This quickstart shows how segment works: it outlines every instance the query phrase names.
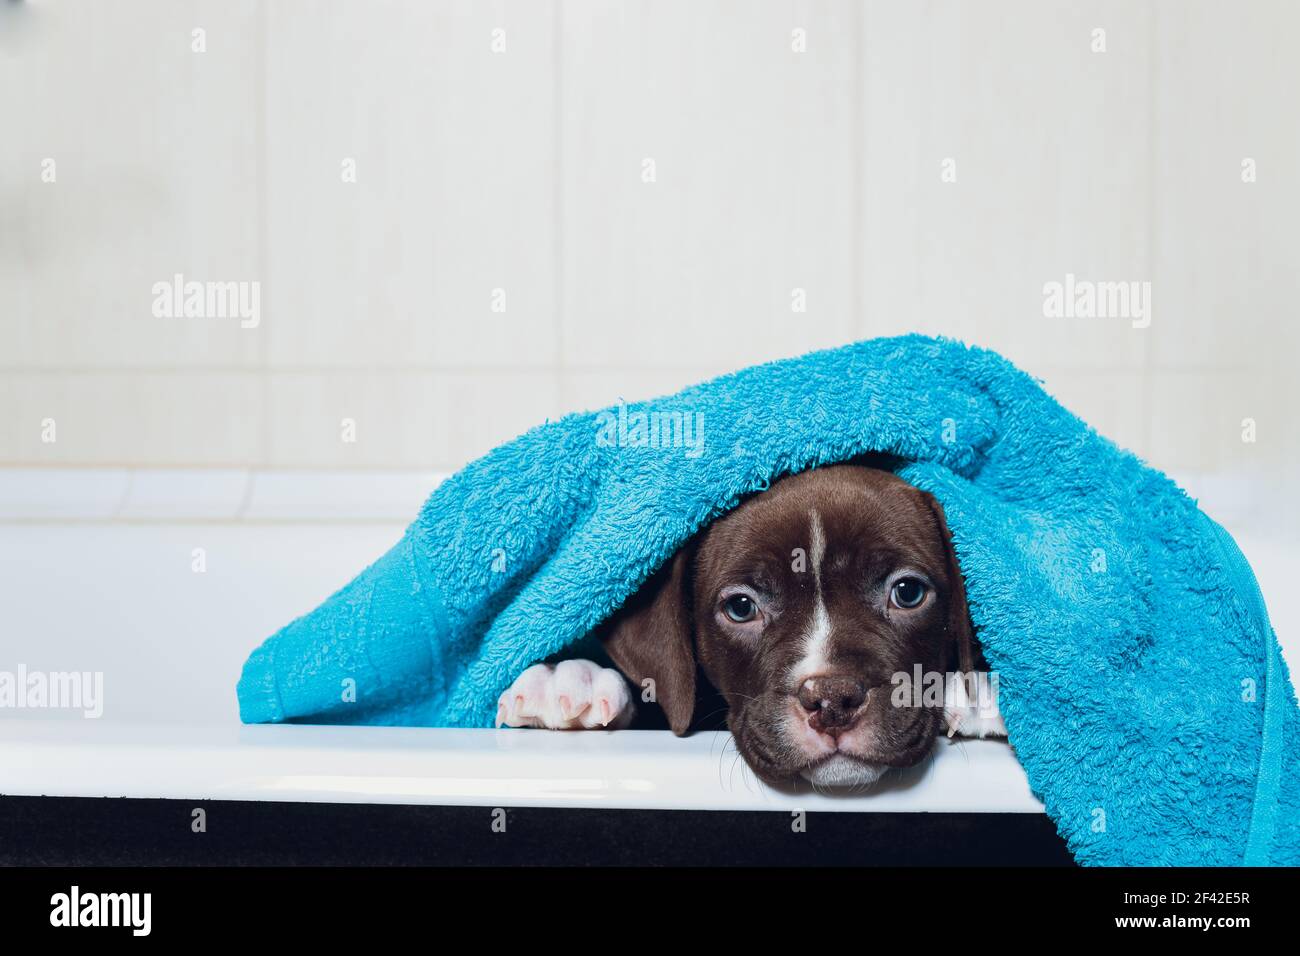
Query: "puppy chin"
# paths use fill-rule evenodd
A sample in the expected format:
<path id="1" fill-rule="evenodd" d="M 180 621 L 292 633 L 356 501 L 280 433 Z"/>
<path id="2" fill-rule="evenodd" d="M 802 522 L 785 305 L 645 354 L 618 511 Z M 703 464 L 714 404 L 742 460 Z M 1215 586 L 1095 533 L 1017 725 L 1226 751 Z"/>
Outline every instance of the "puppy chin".
<path id="1" fill-rule="evenodd" d="M 869 785 L 879 779 L 887 768 L 881 765 L 866 763 L 843 754 L 837 753 L 818 763 L 801 771 L 801 775 L 815 785 L 836 787 Z"/>

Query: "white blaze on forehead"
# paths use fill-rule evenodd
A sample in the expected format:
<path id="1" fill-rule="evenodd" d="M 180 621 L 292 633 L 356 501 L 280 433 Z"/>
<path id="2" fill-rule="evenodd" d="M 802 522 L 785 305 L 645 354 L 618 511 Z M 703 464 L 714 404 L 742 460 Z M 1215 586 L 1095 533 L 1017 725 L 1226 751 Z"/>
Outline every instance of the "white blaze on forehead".
<path id="1" fill-rule="evenodd" d="M 817 510 L 810 510 L 810 541 L 809 560 L 814 586 L 814 602 L 813 611 L 803 636 L 804 652 L 802 659 L 794 665 L 791 676 L 798 685 L 807 678 L 824 672 L 830 667 L 827 655 L 831 634 L 831 624 L 824 597 L 821 574 L 821 568 L 825 553 L 826 544 L 824 531 Z"/>
<path id="2" fill-rule="evenodd" d="M 825 552 L 825 536 L 818 512 L 814 509 L 810 509 L 810 553 L 811 567 L 818 596 L 821 596 L 821 566 Z"/>

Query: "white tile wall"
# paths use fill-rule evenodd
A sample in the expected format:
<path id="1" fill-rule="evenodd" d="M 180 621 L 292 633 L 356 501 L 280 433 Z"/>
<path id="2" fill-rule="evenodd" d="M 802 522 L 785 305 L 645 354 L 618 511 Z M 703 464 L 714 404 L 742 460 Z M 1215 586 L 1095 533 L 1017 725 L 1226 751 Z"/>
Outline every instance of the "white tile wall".
<path id="1" fill-rule="evenodd" d="M 214 466 L 254 460 L 262 453 L 263 384 L 257 371 L 155 370 L 116 370 L 109 368 L 68 372 L 7 370 L 0 377 L 0 442 L 7 464 Z"/>
<path id="2" fill-rule="evenodd" d="M 937 3 L 871 5 L 865 24 L 864 278 L 866 291 L 864 335 L 916 330 L 955 336 L 997 349 L 1021 364 L 1120 370 L 1142 367 L 1147 339 L 1122 319 L 1044 318 L 1043 285 L 1072 273 L 1082 279 L 1132 280 L 1150 278 L 1150 98 L 1151 16 L 1147 5 L 1127 3 L 1054 4 L 1017 0 L 992 7 L 946 0 Z M 1092 53 L 1093 28 L 1105 29 L 1106 53 Z"/>
<path id="3" fill-rule="evenodd" d="M 659 393 L 755 361 L 907 329 L 954 335 L 1004 350 L 1101 430 L 1165 468 L 1297 479 L 1300 433 L 1289 420 L 1300 390 L 1290 369 L 1300 338 L 1293 305 L 1300 300 L 1300 129 L 1293 102 L 1300 66 L 1291 49 L 1300 7 L 1276 2 L 893 3 L 516 0 L 382 3 L 125 0 L 116 4 L 29 2 L 0 9 L 0 464 L 451 469 L 546 416 Z M 152 284 L 180 272 L 189 278 L 261 282 L 262 322 L 253 330 L 230 319 L 155 319 Z M 1122 319 L 1046 319 L 1041 287 L 1064 277 L 1152 282 L 1152 327 L 1138 330 Z M 1260 440 L 1243 448 L 1239 419 L 1257 418 Z M 341 418 L 357 418 L 358 441 L 340 441 Z M 58 420 L 58 442 L 41 442 L 41 420 Z M 206 30 L 207 52 L 191 52 L 193 29 Z M 1256 161 L 1257 182 L 1240 181 L 1245 157 Z M 57 162 L 57 182 L 40 181 L 45 158 Z M 807 311 L 791 311 L 792 290 L 804 289 Z M 945 159 L 955 162 L 956 182 L 941 179 Z"/>
<path id="4" fill-rule="evenodd" d="M 619 4 L 577 3 L 563 6 L 560 99 L 562 139 L 564 361 L 581 366 L 692 366 L 721 364 L 729 368 L 855 339 L 855 115 L 859 94 L 854 84 L 860 17 L 853 4 L 805 4 L 801 10 L 785 2 L 696 3 L 689 0 L 643 0 Z M 792 29 L 807 30 L 807 53 L 792 52 Z M 806 311 L 792 310 L 796 288 L 804 291 Z"/>
<path id="5" fill-rule="evenodd" d="M 1152 355 L 1155 368 L 1233 370 L 1249 378 L 1266 369 L 1276 372 L 1291 368 L 1300 340 L 1295 306 L 1300 300 L 1297 218 L 1300 213 L 1300 124 L 1293 105 L 1300 74 L 1291 37 L 1299 18 L 1295 6 L 1249 3 L 1225 7 L 1199 1 L 1158 7 L 1153 89 L 1158 112 L 1153 140 L 1153 220 L 1156 226 L 1152 280 L 1160 286 L 1160 323 L 1153 323 Z M 1256 181 L 1243 183 L 1243 160 L 1255 162 Z"/>
<path id="6" fill-rule="evenodd" d="M 398 366 L 553 366 L 557 351 L 555 213 L 554 11 L 551 4 L 380 4 L 282 2 L 267 7 L 267 225 L 271 272 L 270 362 L 275 369 Z M 505 52 L 492 53 L 493 28 L 504 29 Z M 504 289 L 504 311 L 493 311 L 495 289 Z M 344 162 L 355 162 L 355 182 L 344 181 Z"/>
<path id="7" fill-rule="evenodd" d="M 152 285 L 179 272 L 198 279 L 255 280 L 260 274 L 259 109 L 262 50 L 256 2 L 203 3 L 132 0 L 125 4 L 73 3 L 6 4 L 0 19 L 0 138 L 0 365 L 7 368 L 123 370 L 250 366 L 259 354 L 259 338 L 231 322 L 154 318 Z M 191 29 L 207 30 L 207 53 L 191 53 Z M 53 160 L 54 183 L 42 182 L 44 161 Z M 111 416 L 122 410 L 101 407 L 96 414 Z M 13 459 L 16 449 L 5 447 L 4 459 Z"/>

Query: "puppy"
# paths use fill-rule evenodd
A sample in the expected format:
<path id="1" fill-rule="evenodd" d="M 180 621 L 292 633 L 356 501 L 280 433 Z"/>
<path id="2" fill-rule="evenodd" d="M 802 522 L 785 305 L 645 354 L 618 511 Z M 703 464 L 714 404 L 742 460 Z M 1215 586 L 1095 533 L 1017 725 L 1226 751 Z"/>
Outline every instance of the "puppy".
<path id="1" fill-rule="evenodd" d="M 746 763 L 763 779 L 779 783 L 801 776 L 820 786 L 862 785 L 874 782 L 887 768 L 914 765 L 929 753 L 937 734 L 1006 735 L 1002 719 L 984 693 L 976 700 L 973 681 L 953 679 L 987 669 L 972 632 L 961 578 L 941 508 L 935 499 L 882 469 L 838 464 L 784 478 L 712 523 L 659 570 L 610 621 L 602 633 L 603 647 L 625 677 L 662 708 L 672 731 L 681 736 L 691 727 L 702 675 L 725 700 L 728 726 Z M 618 672 L 585 660 L 532 666 L 500 697 L 496 724 L 564 729 L 625 727 L 635 712 L 630 688 Z"/>

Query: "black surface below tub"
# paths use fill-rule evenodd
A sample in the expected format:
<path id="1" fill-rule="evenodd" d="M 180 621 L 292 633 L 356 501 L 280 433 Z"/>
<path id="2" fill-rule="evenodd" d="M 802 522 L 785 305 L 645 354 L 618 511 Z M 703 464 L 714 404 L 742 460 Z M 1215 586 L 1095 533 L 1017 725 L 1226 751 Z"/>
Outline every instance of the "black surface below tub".
<path id="1" fill-rule="evenodd" d="M 1043 814 L 809 812 L 800 820 L 789 812 L 478 807 L 49 797 L 1 797 L 0 802 L 0 865 L 39 866 L 96 865 L 429 865 L 469 866 L 588 865 L 678 866 L 811 866 L 1074 865 L 1051 821 Z"/>

